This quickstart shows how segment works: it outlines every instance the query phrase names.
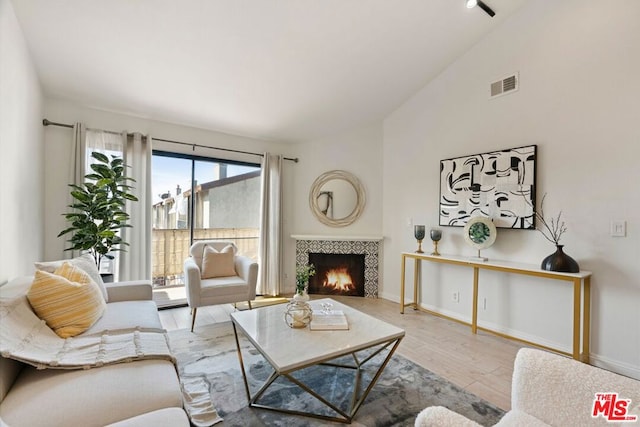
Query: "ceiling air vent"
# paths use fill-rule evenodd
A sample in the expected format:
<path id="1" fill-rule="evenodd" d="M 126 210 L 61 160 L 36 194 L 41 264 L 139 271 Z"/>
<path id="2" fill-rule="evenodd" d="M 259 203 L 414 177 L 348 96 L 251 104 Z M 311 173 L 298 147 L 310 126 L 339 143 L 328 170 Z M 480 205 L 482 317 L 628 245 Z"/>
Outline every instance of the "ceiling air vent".
<path id="1" fill-rule="evenodd" d="M 490 88 L 490 97 L 492 98 L 504 95 L 518 90 L 519 82 L 518 73 L 515 73 L 500 80 L 491 83 Z"/>

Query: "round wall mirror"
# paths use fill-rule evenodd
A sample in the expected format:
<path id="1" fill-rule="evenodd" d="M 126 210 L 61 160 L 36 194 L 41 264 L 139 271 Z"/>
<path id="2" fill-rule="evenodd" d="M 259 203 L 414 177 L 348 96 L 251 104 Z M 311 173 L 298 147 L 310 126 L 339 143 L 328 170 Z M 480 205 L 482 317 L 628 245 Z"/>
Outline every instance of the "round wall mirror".
<path id="1" fill-rule="evenodd" d="M 324 224 L 334 227 L 342 227 L 352 224 L 361 214 L 364 208 L 365 202 L 365 192 L 360 182 L 355 176 L 348 172 L 340 170 L 333 170 L 325 173 L 319 176 L 312 184 L 309 199 L 310 208 L 317 219 Z"/>

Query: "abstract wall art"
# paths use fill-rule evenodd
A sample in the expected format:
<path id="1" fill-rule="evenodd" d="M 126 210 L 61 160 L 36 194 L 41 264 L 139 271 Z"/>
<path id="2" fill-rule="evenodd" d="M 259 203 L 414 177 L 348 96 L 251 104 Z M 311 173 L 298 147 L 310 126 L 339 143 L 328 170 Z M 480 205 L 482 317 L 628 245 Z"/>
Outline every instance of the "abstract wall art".
<path id="1" fill-rule="evenodd" d="M 490 217 L 497 228 L 535 229 L 535 218 L 534 214 L 535 196 L 537 145 L 531 145 L 444 160 L 440 161 L 440 186 L 439 225 L 444 226 L 464 226 L 469 218 L 477 216 Z"/>

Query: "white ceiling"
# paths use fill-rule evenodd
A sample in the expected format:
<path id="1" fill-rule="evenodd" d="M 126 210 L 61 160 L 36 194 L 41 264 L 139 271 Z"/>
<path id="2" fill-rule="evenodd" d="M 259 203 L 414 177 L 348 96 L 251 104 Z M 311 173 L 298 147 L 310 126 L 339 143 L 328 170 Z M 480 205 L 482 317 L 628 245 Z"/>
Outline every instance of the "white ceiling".
<path id="1" fill-rule="evenodd" d="M 527 0 L 485 0 L 497 13 L 493 19 L 478 8 L 466 10 L 463 0 L 52 0 L 11 0 L 35 62 L 46 96 L 69 100 L 87 106 L 240 135 L 286 142 L 297 142 L 315 139 L 382 119 L 417 91 Z"/>

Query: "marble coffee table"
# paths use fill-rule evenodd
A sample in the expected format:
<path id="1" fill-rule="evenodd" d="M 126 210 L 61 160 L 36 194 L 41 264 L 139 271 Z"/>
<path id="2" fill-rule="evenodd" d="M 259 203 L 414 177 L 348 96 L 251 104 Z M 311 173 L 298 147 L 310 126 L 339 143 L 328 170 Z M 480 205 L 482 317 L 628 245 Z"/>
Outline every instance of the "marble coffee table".
<path id="1" fill-rule="evenodd" d="M 313 331 L 308 328 L 290 328 L 284 321 L 285 305 L 277 305 L 232 313 L 231 317 L 249 406 L 292 414 L 301 415 L 341 422 L 350 423 L 388 363 L 405 334 L 404 330 L 335 301 L 327 298 L 310 301 L 313 310 L 322 311 L 321 302 L 331 302 L 334 310 L 342 310 L 347 318 L 350 330 Z M 329 397 L 323 396 L 292 374 L 315 365 L 324 365 L 335 368 L 355 370 L 353 392 L 349 408 L 344 409 L 331 402 Z M 261 404 L 260 399 L 274 382 L 281 376 L 315 398 L 333 412 L 336 416 L 309 412 L 301 408 L 281 408 Z M 273 372 L 260 388 L 252 396 L 246 373 L 238 333 L 244 335 L 273 368 Z M 361 371 L 366 363 L 368 368 L 375 364 L 373 374 L 368 384 L 362 384 Z M 346 358 L 347 364 L 343 356 L 353 356 Z M 339 363 L 334 360 L 341 357 Z"/>

